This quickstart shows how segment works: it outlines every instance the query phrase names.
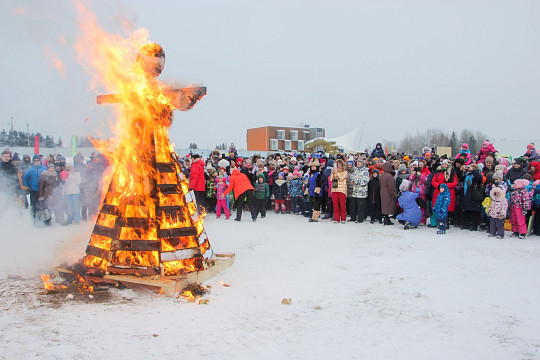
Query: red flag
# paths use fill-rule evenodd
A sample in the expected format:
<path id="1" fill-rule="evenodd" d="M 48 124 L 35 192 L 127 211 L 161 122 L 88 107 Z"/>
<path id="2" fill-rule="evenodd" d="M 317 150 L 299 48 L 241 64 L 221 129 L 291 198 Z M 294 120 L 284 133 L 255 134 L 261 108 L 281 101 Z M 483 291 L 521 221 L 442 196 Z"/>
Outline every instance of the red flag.
<path id="1" fill-rule="evenodd" d="M 39 136 L 35 136 L 34 149 L 34 154 L 39 155 Z"/>

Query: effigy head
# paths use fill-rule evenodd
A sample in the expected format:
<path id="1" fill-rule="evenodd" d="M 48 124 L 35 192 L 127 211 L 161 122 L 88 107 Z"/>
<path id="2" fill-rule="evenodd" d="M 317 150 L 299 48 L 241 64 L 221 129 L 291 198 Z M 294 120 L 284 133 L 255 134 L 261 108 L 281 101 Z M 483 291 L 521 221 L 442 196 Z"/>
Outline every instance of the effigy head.
<path id="1" fill-rule="evenodd" d="M 143 46 L 140 50 L 137 55 L 137 62 L 142 69 L 151 77 L 156 77 L 160 75 L 164 67 L 165 63 L 165 54 L 163 48 L 158 44 L 154 43 L 150 43 Z"/>

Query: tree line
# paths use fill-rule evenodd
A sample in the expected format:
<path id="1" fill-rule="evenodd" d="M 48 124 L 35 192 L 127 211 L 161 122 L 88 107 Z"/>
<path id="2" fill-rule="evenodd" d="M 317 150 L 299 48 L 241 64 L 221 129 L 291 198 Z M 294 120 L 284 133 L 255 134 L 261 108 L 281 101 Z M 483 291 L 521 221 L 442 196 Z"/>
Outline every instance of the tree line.
<path id="1" fill-rule="evenodd" d="M 483 142 L 490 138 L 480 130 L 474 131 L 467 129 L 462 129 L 458 136 L 457 131 L 445 132 L 437 128 L 430 128 L 422 132 L 418 132 L 414 135 L 408 134 L 399 141 L 387 140 L 383 140 L 383 146 L 387 146 L 390 151 L 391 147 L 401 152 L 417 155 L 421 155 L 422 148 L 426 146 L 435 148 L 440 147 L 451 147 L 454 157 L 458 154 L 463 143 L 468 143 L 471 154 L 477 154 L 481 147 Z"/>
<path id="2" fill-rule="evenodd" d="M 34 132 L 29 133 L 22 131 L 1 129 L 0 134 L 0 147 L 33 147 L 35 144 L 35 137 L 39 135 L 39 143 L 40 147 L 48 148 L 63 147 L 63 142 L 59 136 L 56 141 L 52 135 L 43 135 L 38 132 L 34 133 Z M 89 138 L 85 136 L 75 136 L 76 142 L 78 148 L 93 147 L 93 145 Z"/>
<path id="3" fill-rule="evenodd" d="M 4 128 L 0 133 L 0 146 L 17 147 L 26 147 L 28 146 L 33 147 L 35 143 L 35 137 L 38 136 L 39 138 L 39 143 L 41 147 L 51 148 L 58 147 L 62 147 L 62 141 L 60 137 L 56 142 L 53 136 L 49 135 L 43 136 L 40 132 L 34 133 L 35 132 L 29 133 L 22 131 L 12 130 L 6 131 Z"/>

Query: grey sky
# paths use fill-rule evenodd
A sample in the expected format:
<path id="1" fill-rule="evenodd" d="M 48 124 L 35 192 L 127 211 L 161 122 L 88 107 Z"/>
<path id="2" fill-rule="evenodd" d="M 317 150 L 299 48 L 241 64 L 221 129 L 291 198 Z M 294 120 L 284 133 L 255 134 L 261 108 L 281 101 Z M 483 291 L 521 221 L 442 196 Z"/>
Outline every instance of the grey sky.
<path id="1" fill-rule="evenodd" d="M 246 128 L 268 125 L 296 126 L 300 123 L 327 128 L 327 137 L 337 137 L 367 122 L 361 146 L 386 138 L 398 139 L 407 132 L 414 133 L 428 127 L 440 127 L 446 130 L 481 129 L 494 138 L 527 138 L 539 130 L 540 106 L 540 1 L 380 1 L 275 1 L 96 1 L 92 6 L 103 28 L 111 32 L 120 31 L 119 21 L 126 18 L 149 30 L 151 40 L 161 44 L 167 54 L 167 63 L 161 79 L 187 84 L 194 82 L 208 86 L 208 95 L 190 112 L 176 113 L 170 139 L 179 147 L 186 147 L 192 140 L 202 147 L 213 147 L 216 143 L 234 141 L 241 148 L 245 147 Z M 73 135 L 106 133 L 107 121 L 111 120 L 110 106 L 97 107 L 94 93 L 88 87 L 90 77 L 76 60 L 73 44 L 78 35 L 75 9 L 70 1 L 3 1 L 0 5 L 0 39 L 5 49 L 0 74 L 2 81 L 0 115 L 1 127 L 7 127 L 12 116 L 17 129 L 25 129 L 27 121 L 32 130 L 61 136 L 65 142 Z M 45 52 L 57 56 L 66 66 L 64 79 L 52 65 Z M 64 46 L 59 39 L 61 35 L 67 40 Z"/>

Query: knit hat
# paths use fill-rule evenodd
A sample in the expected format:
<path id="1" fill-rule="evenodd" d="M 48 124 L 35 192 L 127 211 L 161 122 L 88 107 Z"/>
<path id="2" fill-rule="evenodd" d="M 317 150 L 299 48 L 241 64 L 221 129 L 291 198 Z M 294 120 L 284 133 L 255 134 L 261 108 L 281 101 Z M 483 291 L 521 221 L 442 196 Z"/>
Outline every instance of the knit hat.
<path id="1" fill-rule="evenodd" d="M 219 171 L 223 170 L 226 171 L 226 168 L 224 167 L 220 167 L 219 170 Z"/>
<path id="2" fill-rule="evenodd" d="M 494 172 L 499 172 L 499 171 L 503 173 L 505 172 L 506 168 L 506 166 L 504 165 L 499 165 L 495 166 L 494 170 L 496 171 Z"/>
<path id="3" fill-rule="evenodd" d="M 407 167 L 403 164 L 401 164 L 400 166 L 399 164 L 398 171 L 398 172 L 405 171 L 407 171 Z"/>
<path id="4" fill-rule="evenodd" d="M 409 165 L 412 167 L 417 167 L 419 166 L 419 162 L 415 160 L 416 161 L 414 161 Z"/>
<path id="5" fill-rule="evenodd" d="M 200 158 L 200 155 L 198 154 L 194 154 L 190 157 L 192 157 L 192 159 L 196 159 Z"/>
<path id="6" fill-rule="evenodd" d="M 301 175 L 299 171 L 298 170 L 294 170 L 293 175 L 294 176 L 300 176 Z"/>
<path id="7" fill-rule="evenodd" d="M 40 160 L 40 158 L 36 153 L 32 158 L 33 162 L 35 160 Z"/>
<path id="8" fill-rule="evenodd" d="M 441 163 L 441 164 L 445 164 L 448 165 L 449 163 L 448 159 L 444 159 Z"/>
<path id="9" fill-rule="evenodd" d="M 483 145 L 489 146 L 490 145 L 490 141 L 489 140 L 485 140 L 483 143 Z"/>
<path id="10" fill-rule="evenodd" d="M 354 166 L 354 165 L 353 161 L 349 160 L 351 161 L 347 161 L 347 165 L 349 165 Z"/>
<path id="11" fill-rule="evenodd" d="M 527 180 L 522 179 L 518 179 L 514 181 L 514 186 L 513 184 L 514 189 L 518 189 L 523 188 L 529 184 L 529 181 Z"/>
<path id="12" fill-rule="evenodd" d="M 280 176 L 284 178 L 285 176 L 283 172 L 281 172 L 277 174 L 279 175 L 277 176 Z"/>
<path id="13" fill-rule="evenodd" d="M 408 191 L 409 189 L 410 183 L 407 179 L 403 180 L 399 187 L 399 190 L 402 192 Z"/>
<path id="14" fill-rule="evenodd" d="M 54 168 L 54 163 L 49 162 L 47 165 L 47 168 Z"/>
<path id="15" fill-rule="evenodd" d="M 532 144 L 528 144 L 527 147 L 528 150 L 533 150 L 534 149 L 534 145 Z"/>
<path id="16" fill-rule="evenodd" d="M 243 164 L 243 160 L 242 158 L 238 158 L 236 161 L 236 163 L 237 167 L 241 167 Z"/>
<path id="17" fill-rule="evenodd" d="M 463 149 L 468 149 L 469 147 L 470 146 L 466 143 L 465 142 L 462 146 Z"/>
<path id="18" fill-rule="evenodd" d="M 496 171 L 493 176 L 492 178 L 494 179 L 497 178 L 502 180 L 504 177 L 503 172 L 501 171 Z"/>

